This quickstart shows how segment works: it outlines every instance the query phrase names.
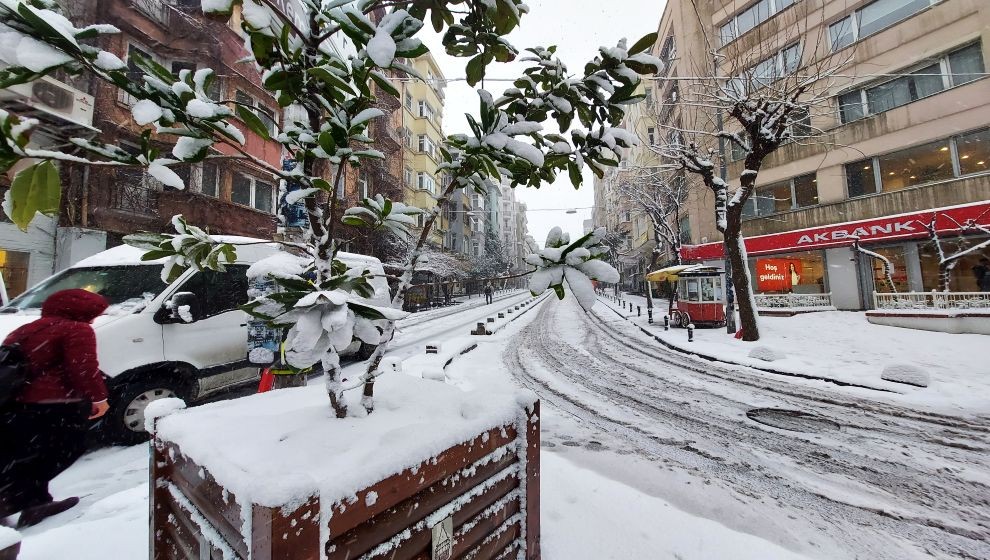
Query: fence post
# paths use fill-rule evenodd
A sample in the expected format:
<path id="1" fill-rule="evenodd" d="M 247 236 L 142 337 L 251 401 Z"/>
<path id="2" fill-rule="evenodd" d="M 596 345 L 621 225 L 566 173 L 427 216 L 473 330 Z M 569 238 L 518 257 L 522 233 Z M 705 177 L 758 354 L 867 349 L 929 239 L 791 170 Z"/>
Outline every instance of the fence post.
<path id="1" fill-rule="evenodd" d="M 691 323 L 687 325 L 688 338 L 688 342 L 693 342 L 694 332 L 694 328 L 695 328 L 693 323 Z"/>

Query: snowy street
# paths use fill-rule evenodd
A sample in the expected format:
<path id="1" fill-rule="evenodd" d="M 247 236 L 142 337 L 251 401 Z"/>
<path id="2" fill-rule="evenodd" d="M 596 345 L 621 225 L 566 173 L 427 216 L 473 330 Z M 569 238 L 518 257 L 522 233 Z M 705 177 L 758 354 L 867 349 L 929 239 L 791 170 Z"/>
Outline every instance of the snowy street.
<path id="1" fill-rule="evenodd" d="M 518 382 L 538 392 L 544 404 L 544 438 L 544 448 L 575 447 L 578 460 L 688 511 L 816 558 L 985 558 L 990 556 L 990 527 L 987 454 L 990 423 L 986 417 L 957 417 L 921 411 L 877 399 L 877 393 L 862 389 L 826 387 L 822 383 L 784 380 L 767 375 L 729 368 L 671 353 L 599 304 L 592 313 L 585 314 L 573 301 L 545 303 L 537 317 L 503 354 Z M 829 421 L 795 426 L 799 431 L 782 430 L 753 422 L 745 416 L 748 410 L 772 407 L 809 412 Z"/>
<path id="2" fill-rule="evenodd" d="M 447 381 L 467 390 L 503 392 L 520 385 L 536 392 L 542 400 L 544 558 L 666 558 L 690 560 L 725 557 L 762 559 L 841 558 L 983 558 L 990 557 L 986 452 L 990 422 L 984 417 L 951 416 L 897 403 L 898 395 L 789 378 L 717 365 L 668 351 L 600 303 L 587 314 L 571 299 L 560 302 L 551 297 L 492 337 L 478 337 L 479 348 L 451 364 Z M 79 558 L 144 558 L 147 544 L 148 510 L 147 445 L 94 450 L 52 483 L 56 495 L 81 495 L 82 505 L 26 531 L 22 559 Z M 395 342 L 392 355 L 406 357 L 420 353 L 425 342 L 465 334 L 475 323 L 528 296 L 522 291 L 485 306 L 478 301 L 408 319 Z M 747 419 L 747 410 L 772 407 L 813 413 L 822 420 L 783 418 L 795 431 L 779 429 Z"/>

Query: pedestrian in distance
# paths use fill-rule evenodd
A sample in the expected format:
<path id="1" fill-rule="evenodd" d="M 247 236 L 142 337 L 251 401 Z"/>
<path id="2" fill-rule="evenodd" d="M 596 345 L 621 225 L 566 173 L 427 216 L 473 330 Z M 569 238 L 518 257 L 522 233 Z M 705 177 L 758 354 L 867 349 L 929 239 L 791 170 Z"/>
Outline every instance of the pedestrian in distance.
<path id="1" fill-rule="evenodd" d="M 484 292 L 486 300 L 486 305 L 493 303 L 493 297 L 494 289 L 491 283 L 487 282 L 484 288 Z"/>
<path id="2" fill-rule="evenodd" d="M 14 330 L 4 341 L 5 348 L 17 348 L 26 371 L 24 383 L 15 390 L 0 412 L 0 521 L 20 511 L 17 527 L 27 527 L 71 508 L 79 502 L 78 496 L 55 501 L 48 489 L 50 481 L 76 461 L 85 452 L 85 438 L 90 422 L 106 414 L 109 408 L 107 389 L 99 368 L 95 333 L 90 323 L 109 307 L 103 296 L 79 289 L 55 292 L 43 303 L 41 318 Z"/>
<path id="3" fill-rule="evenodd" d="M 979 264 L 973 267 L 973 271 L 977 281 L 978 291 L 983 292 L 990 292 L 990 259 L 984 257 L 979 260 Z"/>

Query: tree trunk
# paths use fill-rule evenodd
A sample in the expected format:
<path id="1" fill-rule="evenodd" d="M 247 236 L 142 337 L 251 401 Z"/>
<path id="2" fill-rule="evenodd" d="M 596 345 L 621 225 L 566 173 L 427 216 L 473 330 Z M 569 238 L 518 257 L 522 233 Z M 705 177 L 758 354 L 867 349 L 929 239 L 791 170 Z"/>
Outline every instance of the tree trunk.
<path id="1" fill-rule="evenodd" d="M 744 243 L 741 233 L 741 211 L 742 205 L 736 205 L 729 208 L 726 225 L 725 238 L 726 257 L 731 267 L 736 304 L 738 308 L 742 333 L 742 340 L 747 341 L 757 341 L 760 337 L 757 310 L 752 291 L 751 282 Z"/>

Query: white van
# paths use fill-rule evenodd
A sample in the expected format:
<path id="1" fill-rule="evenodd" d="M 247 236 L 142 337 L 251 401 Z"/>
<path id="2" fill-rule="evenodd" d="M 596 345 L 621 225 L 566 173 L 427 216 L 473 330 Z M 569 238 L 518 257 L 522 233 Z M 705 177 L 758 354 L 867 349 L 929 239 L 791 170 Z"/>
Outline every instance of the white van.
<path id="1" fill-rule="evenodd" d="M 190 401 L 199 400 L 230 387 L 258 380 L 260 368 L 247 360 L 248 315 L 238 307 L 247 302 L 248 280 L 246 272 L 250 265 L 279 251 L 279 246 L 260 240 L 240 237 L 214 236 L 221 241 L 235 243 L 255 243 L 237 247 L 238 260 L 223 273 L 189 270 L 167 286 L 161 279 L 162 261 L 144 262 L 140 259 L 144 251 L 130 246 L 119 246 L 85 259 L 35 286 L 0 309 L 0 342 L 16 328 L 37 319 L 44 299 L 62 289 L 81 288 L 103 295 L 111 304 L 110 308 L 93 322 L 97 340 L 99 361 L 110 391 L 110 410 L 98 428 L 115 441 L 129 443 L 146 439 L 143 409 L 153 400 L 174 396 Z M 371 283 L 376 291 L 369 304 L 389 306 L 389 289 L 380 260 L 357 254 L 339 253 L 338 258 L 352 266 L 365 266 L 374 276 Z M 193 311 L 179 316 L 169 310 L 177 308 L 170 300 L 179 293 Z M 355 340 L 343 354 L 370 355 L 374 348 Z"/>

